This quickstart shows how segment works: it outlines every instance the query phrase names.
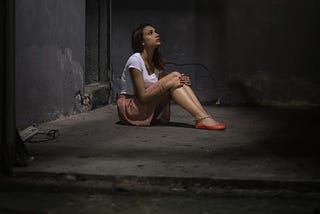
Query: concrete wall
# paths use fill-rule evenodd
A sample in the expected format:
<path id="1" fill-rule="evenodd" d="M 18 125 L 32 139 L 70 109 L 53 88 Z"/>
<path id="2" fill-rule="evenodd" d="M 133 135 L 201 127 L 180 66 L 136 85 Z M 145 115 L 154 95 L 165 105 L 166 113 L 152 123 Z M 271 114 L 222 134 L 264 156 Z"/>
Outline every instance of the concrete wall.
<path id="1" fill-rule="evenodd" d="M 178 69 L 187 73 L 192 77 L 194 90 L 203 102 L 218 102 L 226 104 L 293 105 L 309 105 L 320 104 L 319 79 L 319 63 L 315 54 L 319 49 L 319 12 L 319 4 L 317 0 L 304 1 L 300 0 L 287 0 L 283 1 L 271 0 L 191 0 L 180 2 L 165 0 L 158 4 L 151 4 L 145 0 L 125 4 L 120 1 L 113 1 L 111 57 L 115 83 L 115 91 L 121 73 L 126 60 L 131 53 L 130 37 L 133 27 L 142 22 L 149 22 L 156 26 L 160 33 L 163 43 L 161 50 L 167 61 L 183 64 L 199 64 L 180 66 L 168 66 L 168 70 Z"/>
<path id="2" fill-rule="evenodd" d="M 200 96 L 202 100 L 207 100 L 211 98 L 209 94 L 215 97 L 217 96 L 214 89 L 215 82 L 212 77 L 217 71 L 215 64 L 217 60 L 212 57 L 219 54 L 217 54 L 218 49 L 213 48 L 219 43 L 216 35 L 215 28 L 209 29 L 203 29 L 207 32 L 201 32 L 202 37 L 199 37 L 199 28 L 198 23 L 200 19 L 205 18 L 201 15 L 198 15 L 199 8 L 199 3 L 194 0 L 187 0 L 182 3 L 173 1 L 165 0 L 158 4 L 151 4 L 145 0 L 140 1 L 130 2 L 124 4 L 120 1 L 113 1 L 112 8 L 112 27 L 111 50 L 111 59 L 114 76 L 114 88 L 117 92 L 121 73 L 128 57 L 132 54 L 131 45 L 131 33 L 134 27 L 143 22 L 147 22 L 153 24 L 159 32 L 161 37 L 162 45 L 160 49 L 164 57 L 165 61 L 180 64 L 189 64 L 182 66 L 177 66 L 171 64 L 167 66 L 167 71 L 178 70 L 188 74 L 192 77 L 196 93 Z M 205 24 L 214 25 L 211 21 L 216 19 L 214 15 L 206 16 Z M 201 53 L 197 52 L 202 48 L 212 51 Z M 210 42 L 205 44 L 205 40 Z M 209 70 L 205 70 L 206 66 Z"/>
<path id="3" fill-rule="evenodd" d="M 75 95 L 78 90 L 83 90 L 84 78 L 85 54 L 85 0 L 16 0 L 16 104 L 17 126 L 29 125 L 31 123 L 45 121 L 55 119 L 63 115 L 69 115 L 74 113 L 74 109 Z"/>
<path id="4" fill-rule="evenodd" d="M 85 82 L 89 84 L 94 82 L 98 82 L 100 78 L 99 77 L 99 42 L 100 44 L 99 37 L 99 18 L 100 20 L 99 14 L 100 16 L 99 9 L 99 4 L 100 0 L 93 0 L 89 1 L 86 1 L 86 36 L 85 34 L 86 40 L 86 48 L 85 46 L 86 55 L 85 57 L 86 65 Z"/>
<path id="5" fill-rule="evenodd" d="M 164 0 L 157 4 L 151 4 L 146 0 L 128 2 L 120 1 L 112 1 L 111 49 L 107 50 L 108 44 L 100 45 L 100 56 L 107 56 L 106 52 L 111 51 L 111 66 L 113 74 L 113 92 L 117 94 L 119 78 L 124 65 L 131 52 L 130 36 L 133 28 L 142 22 L 149 22 L 159 30 L 163 43 L 161 49 L 166 61 L 176 63 L 181 65 L 168 64 L 167 71 L 178 70 L 187 73 L 191 76 L 194 90 L 202 102 L 220 102 L 225 104 L 300 105 L 310 105 L 319 104 L 319 62 L 316 54 L 319 50 L 319 4 L 317 0 L 304 1 L 300 0 L 286 0 L 282 1 L 272 0 L 187 0 L 183 2 Z M 21 126 L 36 122 L 46 121 L 77 112 L 74 95 L 84 88 L 85 54 L 86 0 L 16 0 L 16 104 L 17 125 Z M 87 83 L 98 81 L 94 70 L 97 66 L 94 57 L 89 63 L 93 72 L 88 75 Z M 91 17 L 87 20 L 95 22 L 94 9 L 98 10 L 94 2 L 90 11 Z M 87 23 L 88 32 L 95 33 L 97 28 L 94 24 Z M 107 68 L 110 61 L 100 58 L 100 67 Z M 100 13 L 100 24 L 108 23 L 105 18 L 108 13 Z M 100 37 L 104 37 L 107 26 L 100 28 Z M 99 75 L 109 75 L 108 71 L 103 71 Z M 108 1 L 96 1 L 99 2 L 104 4 Z M 92 48 L 99 48 L 93 44 Z M 95 29 L 90 31 L 90 26 Z"/>
<path id="6" fill-rule="evenodd" d="M 5 1 L 1 1 L 0 6 L 0 12 L 1 16 L 0 19 L 1 23 L 0 32 L 0 42 L 1 40 L 0 49 L 0 83 L 0 128 L 0 174 L 3 173 L 10 175 L 12 175 L 12 171 L 10 169 L 9 165 L 16 160 L 17 154 L 16 124 L 15 121 L 15 74 L 14 70 L 15 66 L 14 60 L 15 48 L 14 30 L 15 10 L 15 2 L 7 0 Z M 22 155 L 20 159 L 23 159 Z"/>
<path id="7" fill-rule="evenodd" d="M 254 103 L 272 105 L 309 105 L 320 104 L 319 63 L 317 52 L 319 52 L 320 44 L 319 40 L 320 36 L 319 30 L 320 18 L 319 12 L 320 6 L 319 1 L 315 0 L 306 1 L 300 0 L 285 0 L 281 1 L 273 0 L 228 0 L 224 2 L 224 10 L 223 21 L 224 31 L 223 44 L 224 70 L 226 73 L 226 84 L 229 88 L 222 100 L 226 102 L 241 103 Z"/>
<path id="8" fill-rule="evenodd" d="M 109 44 L 110 46 L 110 27 L 109 23 L 110 11 L 110 4 L 111 0 L 91 0 L 86 2 L 86 58 L 85 83 L 87 84 L 99 82 L 110 82 L 109 76 L 110 50 Z"/>

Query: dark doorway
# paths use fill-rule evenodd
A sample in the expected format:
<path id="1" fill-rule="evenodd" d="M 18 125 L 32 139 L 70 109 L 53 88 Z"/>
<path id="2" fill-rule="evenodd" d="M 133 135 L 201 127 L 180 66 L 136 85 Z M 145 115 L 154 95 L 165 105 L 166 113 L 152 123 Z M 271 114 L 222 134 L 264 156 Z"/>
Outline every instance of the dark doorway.
<path id="1" fill-rule="evenodd" d="M 86 59 L 85 68 L 85 83 L 86 85 L 99 82 L 104 83 L 110 83 L 110 75 L 111 71 L 110 60 L 110 45 L 111 13 L 111 0 L 91 0 L 86 2 L 86 52 L 85 61 Z"/>
<path id="2" fill-rule="evenodd" d="M 0 10 L 1 18 L 1 26 L 0 30 L 1 46 L 0 62 L 1 67 L 0 72 L 1 76 L 0 93 L 0 173 L 8 174 L 12 174 L 10 166 L 14 161 L 17 157 L 17 150 L 18 150 L 16 142 L 15 119 L 15 84 L 14 59 L 15 47 L 14 42 L 15 34 L 14 27 L 15 15 L 14 11 L 15 5 L 15 1 L 1 1 L 1 12 Z"/>

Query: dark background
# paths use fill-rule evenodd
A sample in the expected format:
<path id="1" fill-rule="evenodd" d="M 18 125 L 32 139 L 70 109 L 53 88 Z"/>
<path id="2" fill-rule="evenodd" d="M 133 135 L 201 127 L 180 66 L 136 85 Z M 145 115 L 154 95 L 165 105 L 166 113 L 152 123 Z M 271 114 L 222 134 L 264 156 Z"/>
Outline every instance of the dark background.
<path id="1" fill-rule="evenodd" d="M 177 70 L 187 73 L 191 76 L 194 90 L 202 102 L 209 104 L 278 106 L 303 107 L 318 106 L 320 101 L 319 84 L 319 61 L 317 55 L 319 48 L 319 4 L 317 0 L 304 1 L 300 0 L 188 0 L 181 2 L 165 0 L 158 2 L 142 1 L 78 0 L 16 0 L 15 5 L 15 63 L 16 115 L 17 127 L 51 120 L 77 113 L 75 105 L 75 96 L 79 91 L 83 94 L 87 84 L 106 82 L 112 84 L 112 93 L 115 97 L 118 87 L 119 78 L 125 63 L 131 52 L 130 38 L 132 29 L 141 22 L 148 22 L 154 25 L 160 33 L 162 40 L 161 50 L 166 61 L 181 64 L 181 65 L 168 64 L 167 71 Z"/>

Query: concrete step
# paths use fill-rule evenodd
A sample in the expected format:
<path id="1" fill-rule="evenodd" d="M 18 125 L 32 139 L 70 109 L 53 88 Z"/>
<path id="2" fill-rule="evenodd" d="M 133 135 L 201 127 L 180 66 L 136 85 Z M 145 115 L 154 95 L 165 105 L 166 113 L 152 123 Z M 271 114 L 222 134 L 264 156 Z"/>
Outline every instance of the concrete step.
<path id="1" fill-rule="evenodd" d="M 182 195 L 186 194 L 214 196 L 227 196 L 262 197 L 278 197 L 289 198 L 312 199 L 320 200 L 320 181 L 298 181 L 264 180 L 260 179 L 254 180 L 235 179 L 229 178 L 183 177 L 143 176 L 126 176 L 104 175 L 75 174 L 69 173 L 52 173 L 30 172 L 17 173 L 11 177 L 2 176 L 0 184 L 1 191 L 45 191 L 53 189 L 63 192 L 93 192 L 97 193 L 104 192 L 121 192 L 152 193 Z"/>

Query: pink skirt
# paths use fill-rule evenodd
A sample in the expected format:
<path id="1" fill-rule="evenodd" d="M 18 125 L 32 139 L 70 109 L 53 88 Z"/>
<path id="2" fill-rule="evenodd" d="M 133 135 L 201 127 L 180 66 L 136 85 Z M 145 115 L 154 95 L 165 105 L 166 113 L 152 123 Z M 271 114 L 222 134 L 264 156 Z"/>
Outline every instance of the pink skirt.
<path id="1" fill-rule="evenodd" d="M 156 105 L 155 103 L 151 103 L 146 105 L 141 104 L 137 98 L 136 96 L 131 95 L 120 95 L 118 99 L 117 100 L 117 107 L 119 119 L 122 124 L 132 125 L 139 126 L 149 126 L 151 123 L 154 116 Z"/>
<path id="2" fill-rule="evenodd" d="M 161 102 L 161 100 L 157 101 L 147 104 L 141 104 L 137 97 L 134 95 L 120 95 L 118 99 L 117 100 L 117 104 L 118 116 L 121 123 L 123 124 L 139 126 L 150 126 L 151 122 L 157 117 L 160 112 L 158 108 L 159 108 L 159 102 Z M 152 86 L 148 88 L 148 90 L 153 89 L 151 88 L 156 87 L 157 84 L 153 84 Z"/>

